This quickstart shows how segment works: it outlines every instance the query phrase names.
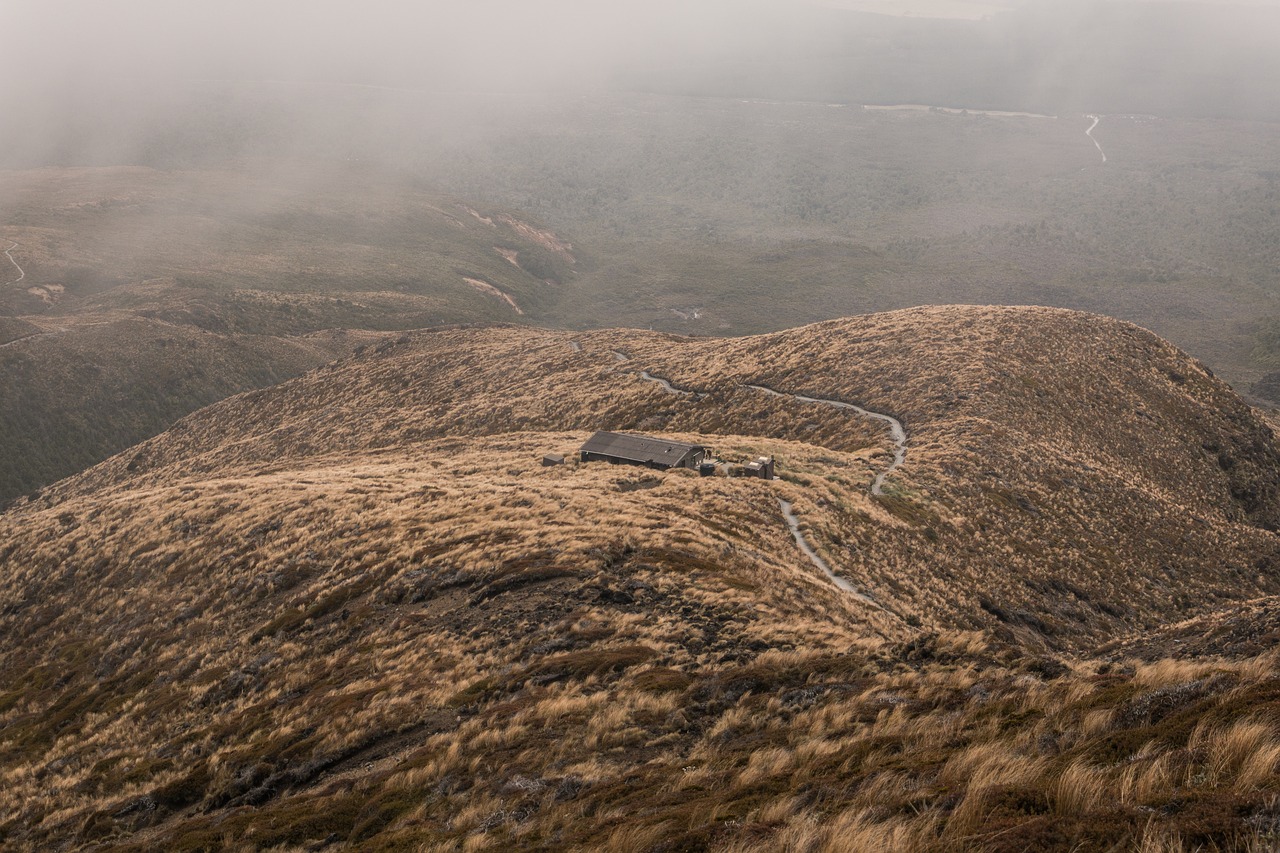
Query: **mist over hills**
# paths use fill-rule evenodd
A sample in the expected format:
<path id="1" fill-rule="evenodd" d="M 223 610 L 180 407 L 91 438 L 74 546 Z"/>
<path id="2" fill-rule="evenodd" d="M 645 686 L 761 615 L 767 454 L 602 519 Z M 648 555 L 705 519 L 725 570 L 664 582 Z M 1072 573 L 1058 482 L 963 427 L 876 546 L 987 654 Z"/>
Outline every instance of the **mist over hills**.
<path id="1" fill-rule="evenodd" d="M 918 103 L 1043 112 L 1153 113 L 1181 117 L 1277 120 L 1280 102 L 1268 82 L 1276 77 L 1280 11 L 1276 6 L 1179 2 L 1032 2 L 976 20 L 874 14 L 806 3 L 652 2 L 438 2 L 409 6 L 389 0 L 363 4 L 357 16 L 344 3 L 280 0 L 266 5 L 235 1 L 204 7 L 178 7 L 149 0 L 130 0 L 106 10 L 92 2 L 18 3 L 13 19 L 15 45 L 3 61 L 14 67 L 31 67 L 47 44 L 60 44 L 67 53 L 35 80 L 6 94 L 6 102 L 47 119 L 59 111 L 43 101 L 105 91 L 88 83 L 126 81 L 143 116 L 148 93 L 174 92 L 173 83 L 192 80 L 339 83 L 458 92 L 634 91 L 856 103 Z M 158 80 L 152 72 L 159 66 L 172 75 Z"/>
<path id="2" fill-rule="evenodd" d="M 757 333 L 837 316 L 939 302 L 1055 304 L 1123 317 L 1158 331 L 1204 360 L 1237 387 L 1273 399 L 1278 358 L 1273 318 L 1277 267 L 1274 126 L 1108 117 L 1095 132 L 1110 156 L 1105 164 L 1086 134 L 1088 119 L 1006 117 L 639 96 L 561 102 L 503 96 L 482 102 L 365 92 L 358 99 L 371 122 L 339 159 L 319 137 L 307 152 L 271 148 L 202 165 L 25 170 L 5 174 L 5 231 L 25 278 L 0 290 L 0 313 L 11 315 L 12 338 L 43 334 L 0 351 L 28 365 L 7 375 L 15 396 L 46 412 L 25 422 L 77 422 L 83 412 L 57 413 L 22 387 L 61 386 L 71 401 L 96 399 L 95 375 L 111 375 L 134 349 L 105 347 L 59 356 L 57 329 L 79 330 L 123 317 L 168 325 L 161 336 L 181 341 L 184 331 L 284 339 L 332 328 L 383 331 L 455 322 L 514 321 L 573 328 L 622 324 L 683 333 L 724 335 Z M 9 433 L 49 457 L 71 449 L 76 462 L 15 475 L 0 491 L 15 494 L 76 470 L 161 429 L 194 406 L 266 380 L 229 379 L 210 365 L 211 383 L 195 378 L 186 406 L 139 412 L 127 392 L 118 404 L 134 427 L 88 439 L 19 427 L 8 409 Z M 450 131 L 425 139 L 412 131 L 416 110 L 431 110 Z M 281 364 L 255 374 L 283 378 L 297 371 Z M 171 151 L 193 153 L 184 137 Z"/>
<path id="3" fill-rule="evenodd" d="M 843 0 L 828 2 L 244 2 L 18 0 L 5 7 L 0 124 L 0 848 L 36 851 L 392 850 L 847 851 L 1274 851 L 1280 836 L 1280 441 L 1280 94 L 1280 8 L 1276 3 Z M 724 476 L 580 462 L 577 448 L 599 429 L 711 447 Z M 773 457 L 778 479 L 736 476 L 761 455 Z"/>
<path id="4" fill-rule="evenodd" d="M 484 217 L 462 202 L 374 172 L 313 169 L 256 180 L 253 173 L 214 171 L 169 173 L 133 167 L 7 173 L 2 184 L 14 201 L 7 226 L 24 274 L 22 281 L 0 291 L 0 311 L 14 314 L 0 330 L 0 387 L 7 404 L 0 412 L 0 437 L 8 451 L 0 461 L 0 498 L 13 497 L 73 473 L 163 429 L 185 414 L 234 393 L 282 381 L 377 340 L 377 331 L 544 315 L 558 279 L 569 279 L 577 260 L 553 235 L 499 209 Z"/>
<path id="5" fill-rule="evenodd" d="M 22 84 L 0 92 L 0 161 L 11 169 L 0 185 L 0 235 L 15 243 L 24 279 L 0 288 L 6 339 L 125 317 L 215 333 L 283 338 L 334 328 L 376 331 L 457 322 L 518 320 L 564 328 L 624 325 L 695 334 L 753 334 L 851 314 L 955 302 L 1058 305 L 1126 318 L 1176 341 L 1242 390 L 1275 400 L 1280 361 L 1275 308 L 1278 262 L 1273 68 L 1280 31 L 1276 8 L 1179 3 L 1028 4 L 983 20 L 902 17 L 796 4 L 423 4 L 374 3 L 354 17 L 340 4 L 229 4 L 192 8 L 152 2 L 16 5 L 13 46 L 0 60 Z M 75 399 L 96 399 L 130 348 L 62 354 L 48 335 L 3 350 L 10 362 L 31 346 L 56 349 L 13 365 L 6 380 L 28 414 L 3 428 L 24 451 L 0 482 L 0 495 L 20 494 L 154 433 L 194 406 L 315 364 L 314 359 L 189 377 L 186 403 L 141 412 L 124 393 L 122 428 L 51 436 L 45 424 L 82 422 Z M 867 111 L 862 104 L 918 104 L 979 112 Z M 23 390 L 50 383 L 72 404 L 61 408 Z M 1057 117 L 986 115 L 982 109 Z"/>

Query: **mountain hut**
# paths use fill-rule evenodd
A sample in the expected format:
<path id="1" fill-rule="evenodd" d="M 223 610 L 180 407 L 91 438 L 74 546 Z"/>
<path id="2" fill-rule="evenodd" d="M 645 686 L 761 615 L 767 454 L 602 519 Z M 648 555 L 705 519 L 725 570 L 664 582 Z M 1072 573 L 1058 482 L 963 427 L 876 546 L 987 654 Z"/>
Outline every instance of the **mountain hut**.
<path id="1" fill-rule="evenodd" d="M 662 470 L 677 468 L 697 469 L 708 455 L 707 447 L 645 436 L 598 431 L 580 449 L 581 462 L 604 461 L 616 464 L 639 465 Z"/>

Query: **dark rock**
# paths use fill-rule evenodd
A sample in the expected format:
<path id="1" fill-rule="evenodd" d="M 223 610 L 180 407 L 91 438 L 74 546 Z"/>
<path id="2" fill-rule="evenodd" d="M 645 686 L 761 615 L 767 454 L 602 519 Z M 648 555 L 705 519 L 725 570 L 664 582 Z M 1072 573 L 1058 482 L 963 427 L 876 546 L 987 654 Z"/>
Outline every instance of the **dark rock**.
<path id="1" fill-rule="evenodd" d="M 607 587 L 603 587 L 598 590 L 597 600 L 600 602 L 625 605 L 633 604 L 635 600 L 634 596 L 630 593 L 624 590 L 618 590 Z"/>

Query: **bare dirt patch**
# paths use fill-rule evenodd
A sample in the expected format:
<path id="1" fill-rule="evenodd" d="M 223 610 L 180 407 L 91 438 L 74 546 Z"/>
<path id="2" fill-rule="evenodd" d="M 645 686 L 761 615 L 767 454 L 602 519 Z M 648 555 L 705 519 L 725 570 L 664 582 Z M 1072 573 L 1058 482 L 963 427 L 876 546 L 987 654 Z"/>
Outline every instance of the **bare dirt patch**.
<path id="1" fill-rule="evenodd" d="M 523 315 L 524 312 L 510 295 L 489 283 L 474 278 L 464 277 L 464 280 L 472 287 L 481 292 L 498 298 L 504 301 L 519 315 Z"/>
<path id="2" fill-rule="evenodd" d="M 576 263 L 576 259 L 572 252 L 572 245 L 548 229 L 541 229 L 507 215 L 497 217 L 500 221 L 507 225 L 521 237 L 544 247 L 558 254 L 570 263 Z"/>
<path id="3" fill-rule="evenodd" d="M 492 218 L 486 217 L 482 215 L 477 211 L 469 207 L 464 206 L 464 210 L 477 220 L 486 225 L 492 227 L 496 227 L 493 222 Z"/>

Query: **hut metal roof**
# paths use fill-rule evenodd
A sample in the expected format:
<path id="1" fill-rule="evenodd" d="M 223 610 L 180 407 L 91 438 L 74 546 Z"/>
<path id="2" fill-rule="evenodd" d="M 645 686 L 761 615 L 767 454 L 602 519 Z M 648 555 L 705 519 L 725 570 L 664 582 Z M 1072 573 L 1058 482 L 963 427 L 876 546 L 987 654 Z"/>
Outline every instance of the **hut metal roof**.
<path id="1" fill-rule="evenodd" d="M 598 431 L 581 448 L 581 452 L 604 455 L 636 462 L 649 463 L 658 462 L 675 465 L 691 451 L 700 449 L 704 446 L 672 441 L 645 436 Z"/>

